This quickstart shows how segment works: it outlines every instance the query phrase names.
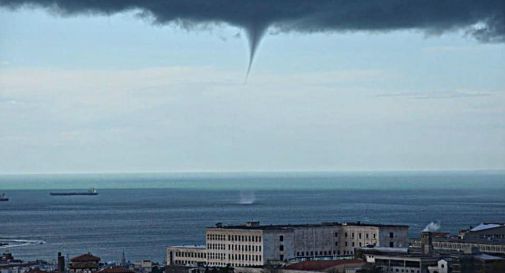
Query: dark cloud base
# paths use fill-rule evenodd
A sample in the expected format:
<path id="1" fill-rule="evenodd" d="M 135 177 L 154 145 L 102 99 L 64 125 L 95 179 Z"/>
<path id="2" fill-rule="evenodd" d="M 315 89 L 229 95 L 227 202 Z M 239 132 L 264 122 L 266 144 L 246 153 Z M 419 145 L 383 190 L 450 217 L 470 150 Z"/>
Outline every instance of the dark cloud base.
<path id="1" fill-rule="evenodd" d="M 132 10 L 139 10 L 143 13 L 150 15 L 157 24 L 177 23 L 182 24 L 200 24 L 225 23 L 243 28 L 247 31 L 250 47 L 250 68 L 258 45 L 268 27 L 275 27 L 282 31 L 313 32 L 338 31 L 388 31 L 406 29 L 415 29 L 430 32 L 444 32 L 464 29 L 478 40 L 484 42 L 505 42 L 505 0 L 340 0 L 172 0 L 15 0 L 0 0 L 0 6 L 13 9 L 23 7 L 44 8 L 63 15 L 86 14 L 98 14 L 107 15 Z"/>

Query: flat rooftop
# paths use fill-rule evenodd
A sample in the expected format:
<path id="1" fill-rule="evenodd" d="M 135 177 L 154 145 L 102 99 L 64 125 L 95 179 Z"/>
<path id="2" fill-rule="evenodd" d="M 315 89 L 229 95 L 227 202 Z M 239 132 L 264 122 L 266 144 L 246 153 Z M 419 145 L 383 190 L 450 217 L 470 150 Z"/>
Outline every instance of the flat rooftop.
<path id="1" fill-rule="evenodd" d="M 505 245 L 505 240 L 501 239 L 494 240 L 484 239 L 469 239 L 449 238 L 438 238 L 434 237 L 432 242 L 445 242 L 449 243 L 470 244 L 475 244 L 496 245 Z M 420 241 L 418 238 L 416 241 Z"/>
<path id="2" fill-rule="evenodd" d="M 204 245 L 178 245 L 174 246 L 170 246 L 169 248 L 179 248 L 184 249 L 182 248 L 187 249 L 206 249 L 206 246 Z"/>
<path id="3" fill-rule="evenodd" d="M 358 222 L 342 222 L 344 223 L 336 222 L 325 222 L 313 224 L 288 224 L 266 225 L 262 225 L 258 222 L 249 222 L 239 225 L 224 225 L 219 223 L 213 226 L 207 228 L 228 229 L 256 230 L 286 230 L 300 228 L 322 227 L 343 226 L 353 226 L 376 227 L 381 227 L 404 228 L 410 228 L 406 225 L 378 224 Z"/>

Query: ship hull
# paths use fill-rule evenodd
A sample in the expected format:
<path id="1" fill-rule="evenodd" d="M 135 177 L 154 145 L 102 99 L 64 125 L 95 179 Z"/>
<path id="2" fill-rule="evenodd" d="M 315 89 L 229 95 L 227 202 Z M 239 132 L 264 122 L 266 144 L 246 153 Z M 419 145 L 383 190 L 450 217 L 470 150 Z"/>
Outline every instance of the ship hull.
<path id="1" fill-rule="evenodd" d="M 84 193 L 76 192 L 60 193 L 56 192 L 50 192 L 50 195 L 53 196 L 76 196 L 80 195 L 89 196 L 94 196 L 99 194 L 97 193 L 92 193 L 82 192 Z"/>

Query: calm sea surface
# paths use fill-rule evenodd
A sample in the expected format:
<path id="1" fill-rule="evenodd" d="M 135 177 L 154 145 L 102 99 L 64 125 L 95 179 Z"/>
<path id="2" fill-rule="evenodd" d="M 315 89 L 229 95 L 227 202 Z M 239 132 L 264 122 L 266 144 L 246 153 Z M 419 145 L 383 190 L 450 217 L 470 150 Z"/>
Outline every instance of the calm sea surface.
<path id="1" fill-rule="evenodd" d="M 457 232 L 458 229 L 483 222 L 505 222 L 505 173 L 341 173 L 241 174 L 237 174 L 67 175 L 0 176 L 0 193 L 5 191 L 12 200 L 0 203 L 0 238 L 43 240 L 45 244 L 17 247 L 9 249 L 14 255 L 24 259 L 54 259 L 59 250 L 71 256 L 89 251 L 102 257 L 106 261 L 119 260 L 123 249 L 128 259 L 133 261 L 145 258 L 163 261 L 165 248 L 170 245 L 191 244 L 203 244 L 205 227 L 220 222 L 231 225 L 255 219 L 268 224 L 307 223 L 330 221 L 354 221 L 403 224 L 410 225 L 410 235 L 415 236 L 430 221 L 441 221 L 443 231 Z M 100 194 L 96 196 L 48 196 L 52 189 L 86 189 L 95 186 Z"/>

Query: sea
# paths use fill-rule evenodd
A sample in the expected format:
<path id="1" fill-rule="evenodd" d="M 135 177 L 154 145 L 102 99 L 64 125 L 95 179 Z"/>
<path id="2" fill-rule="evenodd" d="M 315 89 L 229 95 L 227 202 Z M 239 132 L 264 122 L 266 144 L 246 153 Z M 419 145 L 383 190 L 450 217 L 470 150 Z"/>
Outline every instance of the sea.
<path id="1" fill-rule="evenodd" d="M 70 257 L 88 252 L 100 256 L 104 262 L 120 261 L 123 251 L 129 261 L 148 259 L 164 263 L 166 248 L 173 245 L 200 245 L 205 243 L 204 234 L 205 228 L 219 223 L 228 224 L 239 224 L 248 221 L 259 221 L 263 224 L 287 224 L 358 221 L 372 223 L 410 225 L 409 236 L 414 237 L 430 222 L 440 223 L 440 231 L 456 233 L 461 229 L 477 225 L 482 222 L 505 222 L 505 172 L 354 172 L 350 173 L 312 172 L 257 173 L 193 173 L 17 175 L 0 175 L 0 193 L 5 192 L 11 200 L 7 202 L 0 202 L 0 240 L 15 242 L 14 246 L 0 246 L 0 251 L 9 251 L 16 257 L 27 260 L 43 259 L 49 261 L 54 261 L 58 252 Z M 100 195 L 94 196 L 50 196 L 49 192 L 59 190 L 85 190 L 95 187 Z"/>

